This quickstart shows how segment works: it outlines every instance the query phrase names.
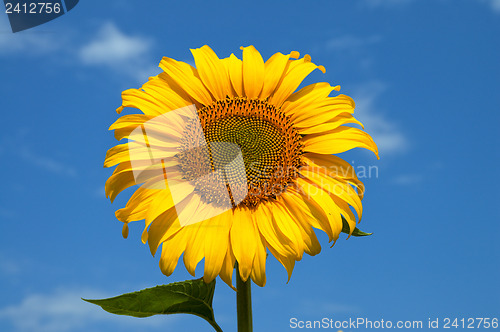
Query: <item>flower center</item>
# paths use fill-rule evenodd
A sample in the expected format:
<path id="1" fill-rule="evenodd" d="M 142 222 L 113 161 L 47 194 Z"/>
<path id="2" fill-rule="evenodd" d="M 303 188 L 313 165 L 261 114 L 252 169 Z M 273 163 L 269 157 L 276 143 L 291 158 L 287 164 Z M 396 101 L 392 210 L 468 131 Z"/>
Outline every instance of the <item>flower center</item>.
<path id="1" fill-rule="evenodd" d="M 285 190 L 286 186 L 298 176 L 298 169 L 301 165 L 302 146 L 300 136 L 287 116 L 273 105 L 263 100 L 249 100 L 245 98 L 237 97 L 218 101 L 199 110 L 198 115 L 203 133 L 198 133 L 200 126 L 189 122 L 185 129 L 178 158 L 183 175 L 186 179 L 194 182 L 196 190 L 204 202 L 222 205 L 228 192 L 233 206 L 241 204 L 253 208 L 261 202 L 275 197 Z M 206 145 L 198 146 L 197 137 L 205 137 Z M 225 171 L 216 174 L 212 172 L 221 169 Z M 207 174 L 214 174 L 208 178 Z"/>

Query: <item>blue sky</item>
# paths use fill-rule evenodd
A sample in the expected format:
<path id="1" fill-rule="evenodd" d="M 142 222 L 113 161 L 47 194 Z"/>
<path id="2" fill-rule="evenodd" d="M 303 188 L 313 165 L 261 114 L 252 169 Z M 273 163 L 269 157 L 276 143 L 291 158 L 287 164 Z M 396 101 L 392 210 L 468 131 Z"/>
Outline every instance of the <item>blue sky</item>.
<path id="1" fill-rule="evenodd" d="M 125 204 L 132 191 L 122 193 L 112 205 L 104 196 L 104 184 L 111 171 L 102 167 L 106 151 L 116 143 L 108 128 L 118 117 L 114 110 L 121 104 L 120 91 L 139 86 L 150 76 L 159 72 L 157 65 L 163 55 L 192 62 L 189 49 L 208 44 L 222 57 L 239 53 L 239 47 L 253 44 L 267 58 L 276 52 L 300 51 L 327 68 L 326 74 L 315 73 L 305 82 L 324 81 L 342 86 L 342 92 L 353 97 L 357 104 L 355 113 L 380 146 L 380 161 L 367 151 L 351 151 L 342 155 L 359 169 L 378 167 L 365 181 L 367 187 L 361 229 L 375 233 L 372 237 L 341 240 L 330 250 L 325 234 L 318 234 L 324 251 L 314 257 L 306 256 L 296 267 L 288 285 L 285 270 L 273 258 L 268 261 L 266 288 L 253 287 L 255 331 L 291 331 L 289 320 L 354 319 L 361 317 L 373 320 L 418 320 L 479 317 L 500 318 L 500 243 L 498 178 L 500 106 L 500 2 L 496 0 L 455 0 L 255 1 L 248 3 L 197 1 L 135 1 L 111 0 L 104 2 L 83 1 L 68 14 L 39 27 L 12 35 L 6 15 L 0 12 L 0 101 L 3 124 L 0 134 L 0 169 L 3 175 L 0 199 L 0 330 L 53 332 L 80 331 L 211 331 L 210 326 L 201 319 L 185 315 L 139 319 L 116 317 L 78 299 L 105 297 L 190 278 L 182 265 L 168 279 L 159 272 L 158 259 L 150 256 L 148 247 L 140 243 L 141 223 L 132 224 L 128 240 L 121 238 L 121 223 L 114 218 L 114 211 Z M 235 293 L 219 281 L 214 299 L 215 316 L 225 331 L 235 331 Z"/>

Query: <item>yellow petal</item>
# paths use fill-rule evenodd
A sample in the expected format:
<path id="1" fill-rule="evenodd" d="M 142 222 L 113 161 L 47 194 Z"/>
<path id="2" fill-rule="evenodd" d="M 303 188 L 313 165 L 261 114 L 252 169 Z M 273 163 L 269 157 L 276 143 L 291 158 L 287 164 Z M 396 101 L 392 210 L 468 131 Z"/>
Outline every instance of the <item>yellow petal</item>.
<path id="1" fill-rule="evenodd" d="M 158 191 L 148 208 L 148 212 L 146 216 L 146 227 L 148 227 L 155 219 L 166 211 L 174 207 L 174 203 L 171 195 L 172 195 L 170 191 L 167 186 L 167 188 Z"/>
<path id="2" fill-rule="evenodd" d="M 160 67 L 168 76 L 193 98 L 203 105 L 207 105 L 211 104 L 213 100 L 212 97 L 203 84 L 196 69 L 186 63 L 169 58 L 164 57 L 160 63 Z"/>
<path id="3" fill-rule="evenodd" d="M 232 281 L 232 277 L 236 260 L 233 253 L 230 242 L 228 244 L 228 249 L 219 275 L 224 282 L 234 290 L 236 291 L 236 288 L 233 286 Z"/>
<path id="4" fill-rule="evenodd" d="M 176 110 L 190 105 L 196 103 L 196 99 L 193 98 L 170 78 L 165 72 L 158 74 L 158 76 L 152 77 L 140 88 L 145 91 L 150 95 L 161 101 L 164 108 L 162 113 L 166 113 L 172 110 Z"/>
<path id="5" fill-rule="evenodd" d="M 292 255 L 283 255 L 279 254 L 276 250 L 265 241 L 267 247 L 271 253 L 285 268 L 287 272 L 288 276 L 287 284 L 290 281 L 295 263 L 295 257 Z"/>
<path id="6" fill-rule="evenodd" d="M 108 150 L 103 167 L 111 167 L 123 162 L 140 161 L 137 165 L 153 165 L 158 163 L 151 159 L 153 158 L 157 160 L 163 159 L 168 160 L 178 152 L 175 147 L 160 147 L 152 146 L 148 147 L 145 143 L 131 141 L 131 142 L 114 146 L 114 147 Z"/>
<path id="7" fill-rule="evenodd" d="M 277 232 L 279 240 L 283 243 L 287 243 L 288 245 L 292 249 L 295 254 L 297 260 L 301 260 L 304 250 L 304 245 L 300 231 L 297 225 L 293 221 L 280 204 L 275 203 L 275 204 L 270 205 L 272 208 L 273 223 Z"/>
<path id="8" fill-rule="evenodd" d="M 340 215 L 345 218 L 348 223 L 350 228 L 350 232 L 348 238 L 350 237 L 356 225 L 356 218 L 354 214 L 347 203 L 334 195 L 330 195 L 330 196 L 333 200 L 335 203 L 334 208 L 331 210 L 335 210 L 336 215 Z"/>
<path id="9" fill-rule="evenodd" d="M 229 76 L 224 65 L 214 52 L 209 46 L 206 45 L 197 49 L 191 49 L 199 75 L 204 84 L 216 99 L 224 99 L 228 94 L 230 87 Z"/>
<path id="10" fill-rule="evenodd" d="M 372 138 L 368 134 L 357 128 L 345 127 L 343 126 L 326 133 L 307 135 L 301 140 L 304 144 L 304 151 L 309 152 L 313 152 L 323 154 L 335 154 L 344 152 L 357 147 L 365 148 L 375 153 L 378 159 L 378 149 Z"/>
<path id="11" fill-rule="evenodd" d="M 178 218 L 181 224 L 181 226 L 185 226 L 189 225 L 199 211 L 202 203 L 199 194 L 195 194 L 191 196 L 191 199 L 186 200 L 176 205 L 177 215 L 178 213 Z"/>
<path id="12" fill-rule="evenodd" d="M 176 190 L 177 197 L 185 197 L 184 199 L 155 219 L 152 223 L 149 230 L 149 238 L 148 242 L 150 247 L 151 253 L 154 255 L 160 243 L 164 242 L 181 228 L 189 226 L 184 223 L 187 220 L 200 211 L 200 197 L 195 193 L 193 193 L 193 188 L 189 183 L 184 182 L 169 189 Z"/>
<path id="13" fill-rule="evenodd" d="M 159 155 L 163 154 L 162 150 L 168 150 L 177 152 L 181 147 L 181 140 L 182 134 L 176 134 L 172 135 L 172 132 L 168 132 L 167 130 L 171 130 L 171 126 L 164 126 L 162 131 L 154 133 L 149 122 L 132 132 L 127 137 L 129 140 L 129 148 L 138 150 L 133 153 L 145 151 L 153 159 L 159 159 Z M 135 154 L 131 155 L 131 159 L 141 159 L 139 158 L 135 158 Z"/>
<path id="14" fill-rule="evenodd" d="M 182 228 L 177 219 L 177 214 L 175 208 L 172 207 L 153 220 L 149 228 L 148 233 L 148 242 L 151 253 L 154 257 L 159 246 L 162 242 L 166 242 L 165 240 L 172 237 L 175 234 L 179 232 Z"/>
<path id="15" fill-rule="evenodd" d="M 230 78 L 231 83 L 233 88 L 238 96 L 244 96 L 243 85 L 243 78 L 242 61 L 239 59 L 233 54 L 231 54 L 230 58 L 229 56 L 228 66 Z"/>
<path id="16" fill-rule="evenodd" d="M 260 97 L 262 100 L 268 97 L 274 92 L 282 78 L 286 70 L 290 57 L 298 56 L 298 52 L 292 52 L 291 54 L 285 55 L 281 53 L 277 53 L 270 57 L 265 63 L 265 67 L 264 82 Z"/>
<path id="17" fill-rule="evenodd" d="M 128 237 L 129 231 L 128 223 L 124 223 L 123 226 L 122 230 L 122 234 L 123 238 L 127 239 L 126 238 Z"/>
<path id="18" fill-rule="evenodd" d="M 231 80 L 230 73 L 231 59 L 230 57 L 226 57 L 226 58 L 219 59 L 224 67 L 224 69 L 228 78 L 228 89 L 226 92 L 227 96 L 231 98 L 237 96 L 239 96 L 238 95 L 233 87 Z M 241 71 L 241 66 L 240 69 L 240 75 L 242 74 Z M 238 59 L 238 61 L 242 61 L 240 60 Z"/>
<path id="19" fill-rule="evenodd" d="M 130 162 L 125 162 L 118 165 L 110 178 L 106 181 L 105 188 L 106 197 L 110 199 L 112 203 L 117 195 L 124 190 L 136 184 L 136 182 L 131 166 Z"/>
<path id="20" fill-rule="evenodd" d="M 315 65 L 314 63 L 310 62 L 310 56 L 305 56 L 304 58 L 297 60 L 291 61 L 287 72 L 281 81 L 278 87 L 270 98 L 270 103 L 280 107 L 283 103 L 298 87 L 301 83 L 313 70 L 318 69 L 322 70 L 324 73 L 324 67 Z"/>
<path id="21" fill-rule="evenodd" d="M 188 93 L 184 91 L 166 73 L 162 73 L 157 76 L 152 77 L 139 89 L 131 89 L 127 90 L 122 93 L 122 106 L 117 109 L 118 114 L 122 111 L 124 107 L 131 107 L 141 109 L 145 114 L 152 115 L 158 115 L 190 105 L 195 103 L 195 99 L 191 98 Z"/>
<path id="22" fill-rule="evenodd" d="M 305 126 L 305 128 L 298 128 L 299 133 L 302 135 L 321 133 L 330 131 L 336 129 L 342 125 L 349 124 L 353 124 L 351 123 L 357 124 L 364 128 L 363 124 L 354 118 L 351 114 L 347 113 L 342 113 L 325 123 L 315 124 L 309 127 L 303 122 L 294 124 L 298 127 Z"/>
<path id="23" fill-rule="evenodd" d="M 111 167 L 117 165 L 118 163 L 130 161 L 129 157 L 128 144 L 120 144 L 113 147 L 107 151 L 105 160 L 104 165 L 104 167 Z"/>
<path id="24" fill-rule="evenodd" d="M 230 232 L 231 247 L 238 263 L 240 276 L 245 282 L 250 275 L 254 258 L 256 251 L 258 233 L 248 209 L 244 208 L 238 208 L 233 211 L 234 214 L 232 226 Z"/>
<path id="25" fill-rule="evenodd" d="M 293 248 L 291 248 L 289 244 L 281 241 L 280 236 L 276 227 L 272 221 L 273 217 L 269 207 L 267 206 L 271 204 L 261 203 L 254 212 L 254 218 L 257 222 L 257 227 L 260 233 L 267 244 L 268 248 L 273 248 L 273 250 L 283 256 L 287 256 L 290 255 L 295 256 L 296 254 Z"/>
<path id="26" fill-rule="evenodd" d="M 266 276 L 265 272 L 266 264 L 267 253 L 266 252 L 266 248 L 259 235 L 257 239 L 256 253 L 254 258 L 252 271 L 250 276 L 255 283 L 261 287 L 264 287 L 266 283 Z"/>
<path id="27" fill-rule="evenodd" d="M 185 226 L 184 227 L 186 232 L 190 233 L 189 234 L 183 258 L 184 263 L 187 270 L 192 276 L 195 276 L 195 270 L 198 263 L 203 259 L 204 251 L 204 241 L 202 237 L 203 234 L 200 230 L 202 223 L 195 223 Z"/>
<path id="28" fill-rule="evenodd" d="M 330 121 L 343 113 L 347 113 L 352 114 L 354 111 L 354 107 L 348 99 L 343 96 L 338 96 L 336 97 L 329 97 L 323 100 L 319 100 L 313 104 L 305 105 L 294 113 L 291 116 L 293 122 L 301 127 L 308 127 L 318 125 L 325 122 Z"/>
<path id="29" fill-rule="evenodd" d="M 323 168 L 325 172 L 328 176 L 341 179 L 355 186 L 358 190 L 358 195 L 362 200 L 364 191 L 364 185 L 358 178 L 355 171 L 354 167 L 347 162 L 343 160 L 343 159 L 333 155 L 329 155 L 312 153 L 305 153 L 303 156 L 303 160 L 309 165 L 313 166 L 315 168 Z"/>
<path id="30" fill-rule="evenodd" d="M 157 191 L 150 189 L 138 188 L 134 193 L 127 203 L 125 208 L 120 209 L 115 212 L 117 219 L 123 222 L 137 221 L 140 220 L 145 219 L 147 213 L 147 209 L 157 193 Z"/>
<path id="31" fill-rule="evenodd" d="M 199 205 L 196 209 L 195 214 L 201 217 L 199 222 L 192 221 L 190 224 L 183 226 L 189 231 L 190 235 L 183 258 L 186 268 L 191 275 L 195 276 L 196 265 L 202 260 L 205 254 L 205 248 L 208 242 L 215 240 L 210 237 L 210 228 L 213 228 L 210 216 L 213 216 L 209 213 L 221 210 L 216 208 L 215 207 L 200 200 Z M 224 247 L 222 251 L 224 254 L 226 248 Z"/>
<path id="32" fill-rule="evenodd" d="M 308 180 L 315 185 L 327 192 L 338 197 L 347 203 L 355 209 L 360 219 L 361 219 L 363 210 L 361 201 L 359 197 L 353 187 L 346 182 L 338 179 L 332 178 L 326 175 L 321 172 L 315 172 L 305 169 L 301 169 L 300 174 L 304 176 Z"/>
<path id="33" fill-rule="evenodd" d="M 138 109 L 142 111 L 146 115 L 152 116 L 156 116 L 162 114 L 164 109 L 161 103 L 159 102 L 153 97 L 144 91 L 137 89 L 129 89 L 122 92 L 122 105 L 120 111 L 124 107 L 129 107 Z"/>
<path id="34" fill-rule="evenodd" d="M 296 214 L 296 209 L 288 204 L 282 198 L 277 201 L 282 205 L 282 209 L 289 215 L 290 221 L 296 224 L 301 234 L 301 237 L 304 244 L 304 251 L 308 254 L 313 256 L 317 254 L 321 251 L 321 247 L 313 230 L 311 224 L 309 224 L 308 220 L 304 219 L 302 214 Z"/>
<path id="35" fill-rule="evenodd" d="M 133 114 L 127 115 L 121 117 L 110 126 L 109 130 L 115 130 L 115 139 L 120 140 L 126 136 L 122 132 L 124 128 L 130 128 L 127 135 L 139 126 L 152 119 L 156 116 L 154 115 Z"/>
<path id="36" fill-rule="evenodd" d="M 243 84 L 246 96 L 251 99 L 258 98 L 262 90 L 264 82 L 264 77 L 265 67 L 263 59 L 259 52 L 255 48 L 255 47 L 251 45 L 242 49 L 243 51 Z"/>
<path id="37" fill-rule="evenodd" d="M 298 178 L 296 181 L 302 191 L 304 195 L 311 199 L 323 210 L 327 217 L 331 228 L 334 240 L 338 239 L 338 237 L 341 232 L 343 223 L 340 214 L 332 197 L 326 192 L 322 189 L 315 185 L 308 182 L 302 178 Z"/>
<path id="38" fill-rule="evenodd" d="M 232 214 L 230 209 L 227 212 L 207 220 L 201 228 L 204 232 L 204 239 L 205 241 L 204 250 L 205 259 L 204 274 L 203 278 L 207 283 L 212 281 L 221 271 L 229 245 L 229 233 L 232 223 Z"/>
<path id="39" fill-rule="evenodd" d="M 180 256 L 184 251 L 186 247 L 189 235 L 189 233 L 187 230 L 183 229 L 170 239 L 162 244 L 162 249 L 160 261 L 159 263 L 161 271 L 167 276 L 170 276 L 173 272 L 178 262 Z"/>
<path id="40" fill-rule="evenodd" d="M 332 241 L 333 236 L 328 217 L 322 209 L 312 201 L 306 197 L 302 196 L 293 188 L 289 187 L 285 193 L 280 196 L 286 204 L 287 208 L 296 219 L 300 219 L 308 222 L 313 227 L 324 231 L 329 237 L 329 241 Z"/>
<path id="41" fill-rule="evenodd" d="M 301 110 L 305 108 L 317 108 L 317 105 L 323 103 L 330 93 L 336 88 L 325 82 L 311 84 L 306 86 L 300 90 L 294 93 L 283 103 L 282 110 L 288 115 L 292 116 L 296 113 L 302 114 Z"/>
<path id="42" fill-rule="evenodd" d="M 133 172 L 129 172 L 121 173 L 113 175 L 106 181 L 106 197 L 110 198 L 110 201 L 113 202 L 117 195 L 124 190 L 136 184 L 137 184 L 134 177 Z"/>

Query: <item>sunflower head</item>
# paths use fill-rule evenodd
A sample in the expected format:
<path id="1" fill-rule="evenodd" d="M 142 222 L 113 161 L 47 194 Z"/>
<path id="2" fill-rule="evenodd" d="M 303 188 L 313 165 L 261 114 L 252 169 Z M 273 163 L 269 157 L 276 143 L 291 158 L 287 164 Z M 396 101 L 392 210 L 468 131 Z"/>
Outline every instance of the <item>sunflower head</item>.
<path id="1" fill-rule="evenodd" d="M 181 255 L 188 271 L 194 275 L 197 264 L 204 258 L 204 280 L 210 282 L 218 275 L 231 286 L 235 262 L 242 280 L 250 279 L 264 287 L 266 258 L 268 251 L 284 265 L 290 278 L 295 262 L 301 259 L 304 252 L 310 255 L 319 254 L 320 248 L 314 229 L 323 230 L 334 243 L 347 222 L 351 234 L 362 214 L 363 185 L 358 179 L 351 165 L 334 155 L 357 147 L 369 149 L 378 156 L 377 147 L 369 135 L 349 124 L 363 125 L 353 117 L 354 101 L 346 95 L 330 96 L 331 92 L 341 88 L 327 83 L 315 83 L 296 91 L 304 78 L 316 69 L 325 72 L 324 67 L 313 64 L 309 55 L 299 58 L 298 51 L 287 54 L 276 53 L 265 62 L 254 46 L 244 47 L 242 60 L 233 55 L 221 60 L 209 46 L 192 50 L 196 67 L 166 57 L 159 63 L 164 72 L 152 78 L 139 89 L 129 89 L 122 93 L 123 105 L 116 110 L 120 113 L 127 106 L 143 112 L 121 116 L 110 128 L 118 140 L 128 139 L 127 143 L 115 146 L 107 152 L 105 167 L 117 166 L 106 184 L 106 195 L 112 200 L 123 190 L 134 185 L 139 185 L 125 207 L 116 212 L 117 218 L 124 223 L 123 236 L 127 237 L 129 221 L 146 220 L 142 241 L 148 243 L 153 255 L 161 245 L 160 269 L 168 276 L 173 272 Z"/>

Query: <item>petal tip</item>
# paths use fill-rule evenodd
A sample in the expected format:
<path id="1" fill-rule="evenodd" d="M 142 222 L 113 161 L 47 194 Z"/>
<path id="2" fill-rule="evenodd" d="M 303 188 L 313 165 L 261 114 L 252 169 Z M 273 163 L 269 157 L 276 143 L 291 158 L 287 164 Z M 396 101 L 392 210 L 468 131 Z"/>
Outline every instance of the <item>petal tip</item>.
<path id="1" fill-rule="evenodd" d="M 290 58 L 297 59 L 300 57 L 300 53 L 297 51 L 292 51 L 290 54 Z"/>
<path id="2" fill-rule="evenodd" d="M 124 239 L 127 239 L 128 238 L 129 230 L 128 223 L 124 223 L 122 230 L 122 235 Z"/>

